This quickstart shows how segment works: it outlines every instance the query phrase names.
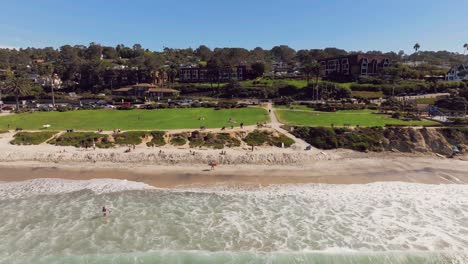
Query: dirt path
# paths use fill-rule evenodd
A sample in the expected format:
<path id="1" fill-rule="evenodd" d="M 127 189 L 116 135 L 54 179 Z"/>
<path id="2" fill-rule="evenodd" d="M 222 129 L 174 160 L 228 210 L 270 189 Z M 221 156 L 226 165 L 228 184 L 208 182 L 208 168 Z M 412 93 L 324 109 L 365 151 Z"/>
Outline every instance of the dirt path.
<path id="1" fill-rule="evenodd" d="M 303 140 L 296 137 L 289 132 L 282 128 L 281 127 L 283 124 L 279 122 L 275 113 L 275 111 L 272 105 L 272 103 L 268 103 L 266 107 L 266 109 L 269 113 L 270 119 L 270 127 L 284 134 L 295 141 L 297 143 L 293 144 L 295 145 L 297 149 L 305 150 L 306 147 L 310 145 L 311 144 L 309 144 Z"/>

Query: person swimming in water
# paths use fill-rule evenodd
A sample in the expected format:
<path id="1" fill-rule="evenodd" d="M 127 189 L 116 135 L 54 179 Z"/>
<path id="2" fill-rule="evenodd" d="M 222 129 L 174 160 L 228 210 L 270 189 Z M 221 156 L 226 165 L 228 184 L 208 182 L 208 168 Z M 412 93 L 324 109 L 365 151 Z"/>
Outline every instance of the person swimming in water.
<path id="1" fill-rule="evenodd" d="M 110 210 L 108 209 L 104 206 L 102 208 L 103 217 L 106 217 L 109 213 L 110 215 Z"/>

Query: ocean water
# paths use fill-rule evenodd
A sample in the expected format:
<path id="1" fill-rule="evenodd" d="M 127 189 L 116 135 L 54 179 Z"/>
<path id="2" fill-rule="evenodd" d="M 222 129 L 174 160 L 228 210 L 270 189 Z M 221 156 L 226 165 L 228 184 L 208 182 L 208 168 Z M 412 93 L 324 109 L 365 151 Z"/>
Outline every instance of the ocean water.
<path id="1" fill-rule="evenodd" d="M 463 185 L 432 185 L 401 183 L 377 183 L 361 185 L 290 185 L 248 190 L 235 190 L 221 188 L 172 190 L 156 189 L 141 183 L 113 180 L 72 181 L 41 179 L 26 182 L 0 183 L 0 262 L 9 264 L 30 263 L 46 264 L 53 263 L 118 263 L 273 263 L 468 263 L 468 187 Z M 103 204 L 111 209 L 111 215 L 102 218 L 100 210 Z"/>

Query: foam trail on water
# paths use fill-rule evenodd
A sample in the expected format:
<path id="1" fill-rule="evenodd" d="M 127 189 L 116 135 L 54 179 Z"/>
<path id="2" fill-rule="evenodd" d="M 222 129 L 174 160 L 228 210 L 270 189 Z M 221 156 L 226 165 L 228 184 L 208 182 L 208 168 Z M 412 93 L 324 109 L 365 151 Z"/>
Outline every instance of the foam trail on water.
<path id="1" fill-rule="evenodd" d="M 99 194 L 135 190 L 146 190 L 155 189 L 155 188 L 144 183 L 124 180 L 108 179 L 76 180 L 72 180 L 45 178 L 35 179 L 17 182 L 0 182 L 0 199 L 10 199 L 26 197 L 42 194 L 54 194 L 67 193 L 84 190 L 89 190 Z"/>

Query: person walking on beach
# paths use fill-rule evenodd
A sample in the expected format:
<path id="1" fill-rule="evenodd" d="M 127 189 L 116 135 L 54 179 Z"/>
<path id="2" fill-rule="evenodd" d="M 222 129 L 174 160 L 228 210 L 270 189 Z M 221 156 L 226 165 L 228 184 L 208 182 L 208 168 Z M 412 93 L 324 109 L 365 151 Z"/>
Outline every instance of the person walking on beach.
<path id="1" fill-rule="evenodd" d="M 211 170 L 214 170 L 215 168 L 216 165 L 217 167 L 217 163 L 213 160 L 211 161 L 210 161 L 209 165 L 211 166 Z"/>

